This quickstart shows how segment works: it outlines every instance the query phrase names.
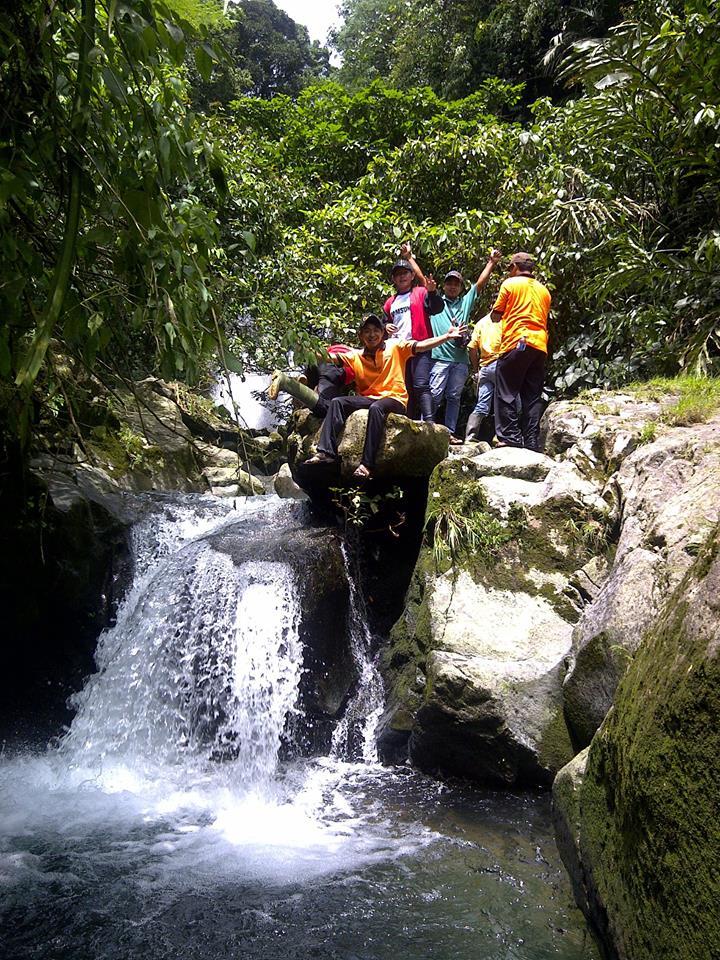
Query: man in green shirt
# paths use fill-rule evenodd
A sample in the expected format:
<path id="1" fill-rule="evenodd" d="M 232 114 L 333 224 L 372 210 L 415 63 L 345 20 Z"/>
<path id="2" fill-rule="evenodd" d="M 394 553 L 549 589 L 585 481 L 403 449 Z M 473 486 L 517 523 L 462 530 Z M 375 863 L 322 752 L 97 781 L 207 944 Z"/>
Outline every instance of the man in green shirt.
<path id="1" fill-rule="evenodd" d="M 466 343 L 449 341 L 432 351 L 433 366 L 430 375 L 430 389 L 435 413 L 445 398 L 445 424 L 451 432 L 450 444 L 462 444 L 462 440 L 455 436 L 460 407 L 460 401 L 469 370 L 469 357 Z M 448 272 L 444 279 L 442 298 L 444 302 L 444 311 L 430 317 L 434 336 L 441 336 L 452 327 L 467 326 L 478 294 L 483 288 L 501 256 L 499 250 L 493 250 L 485 268 L 466 294 L 462 295 L 464 281 L 461 272 L 454 270 Z"/>

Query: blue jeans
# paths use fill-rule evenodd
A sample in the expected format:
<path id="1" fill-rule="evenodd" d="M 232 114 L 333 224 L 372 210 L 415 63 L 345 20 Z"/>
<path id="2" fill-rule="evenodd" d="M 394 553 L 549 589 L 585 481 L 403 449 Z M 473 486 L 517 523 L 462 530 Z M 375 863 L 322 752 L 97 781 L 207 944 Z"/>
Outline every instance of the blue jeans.
<path id="1" fill-rule="evenodd" d="M 493 409 L 493 401 L 494 397 L 497 366 L 497 360 L 485 366 L 480 367 L 478 383 L 478 392 L 477 401 L 473 413 L 483 416 L 487 416 Z"/>
<path id="2" fill-rule="evenodd" d="M 459 415 L 461 397 L 468 374 L 468 367 L 466 363 L 436 360 L 430 374 L 430 390 L 433 402 L 433 415 L 437 410 L 444 396 L 446 405 L 445 414 L 445 425 L 454 435 Z"/>

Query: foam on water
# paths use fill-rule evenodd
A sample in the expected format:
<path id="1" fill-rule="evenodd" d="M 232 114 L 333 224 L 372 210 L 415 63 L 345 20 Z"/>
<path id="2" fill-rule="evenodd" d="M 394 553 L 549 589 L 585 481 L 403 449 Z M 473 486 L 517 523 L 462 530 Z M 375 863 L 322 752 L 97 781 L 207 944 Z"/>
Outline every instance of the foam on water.
<path id="1" fill-rule="evenodd" d="M 213 547 L 206 537 L 239 521 L 282 522 L 287 506 L 272 498 L 237 502 L 234 509 L 220 511 L 215 500 L 158 503 L 132 532 L 136 581 L 118 613 L 116 625 L 100 637 L 96 657 L 98 669 L 75 699 L 78 712 L 61 746 L 40 757 L 22 757 L 0 764 L 0 803 L 4 811 L 0 834 L 3 847 L 15 846 L 20 836 L 55 836 L 71 843 L 109 836 L 118 856 L 152 855 L 155 869 L 177 882 L 197 882 L 199 877 L 242 876 L 276 881 L 323 874 L 402 854 L 409 844 L 422 845 L 432 840 L 431 832 L 412 826 L 390 834 L 364 801 L 356 811 L 352 783 L 359 768 L 342 760 L 359 736 L 361 758 L 374 759 L 373 716 L 381 700 L 380 681 L 371 659 L 357 592 L 353 589 L 353 650 L 362 676 L 358 692 L 334 742 L 333 758 L 279 765 L 278 756 L 287 718 L 295 710 L 302 663 L 297 589 L 289 564 L 253 560 L 239 564 Z M 26 874 L 34 865 L 16 849 L 0 866 L 0 883 Z M 380 774 L 377 768 L 363 768 L 363 775 Z"/>

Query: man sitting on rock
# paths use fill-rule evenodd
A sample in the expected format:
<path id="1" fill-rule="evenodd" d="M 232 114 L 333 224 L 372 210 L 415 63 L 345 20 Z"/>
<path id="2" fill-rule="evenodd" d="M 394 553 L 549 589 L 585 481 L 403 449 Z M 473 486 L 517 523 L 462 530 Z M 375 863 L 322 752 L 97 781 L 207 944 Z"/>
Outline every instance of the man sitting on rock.
<path id="1" fill-rule="evenodd" d="M 539 427 L 542 410 L 542 393 L 547 355 L 547 323 L 551 300 L 550 291 L 533 276 L 535 264 L 530 253 L 518 252 L 511 257 L 509 276 L 502 284 L 491 314 L 493 322 L 502 322 L 501 333 L 500 355 L 497 365 L 495 395 L 495 425 L 497 438 L 501 446 L 523 447 L 536 451 L 540 449 Z M 517 405 L 520 398 L 522 414 L 518 418 Z"/>
<path id="2" fill-rule="evenodd" d="M 365 316 L 358 333 L 362 349 L 344 358 L 354 371 L 356 396 L 340 397 L 331 400 L 317 447 L 318 451 L 305 465 L 332 463 L 338 459 L 338 439 L 347 419 L 354 410 L 368 409 L 368 421 L 362 460 L 354 475 L 358 480 L 371 477 L 389 413 L 406 414 L 408 394 L 405 382 L 405 368 L 408 360 L 452 339 L 458 339 L 466 333 L 467 328 L 451 326 L 443 335 L 419 341 L 407 340 L 387 340 L 385 325 L 375 314 Z"/>

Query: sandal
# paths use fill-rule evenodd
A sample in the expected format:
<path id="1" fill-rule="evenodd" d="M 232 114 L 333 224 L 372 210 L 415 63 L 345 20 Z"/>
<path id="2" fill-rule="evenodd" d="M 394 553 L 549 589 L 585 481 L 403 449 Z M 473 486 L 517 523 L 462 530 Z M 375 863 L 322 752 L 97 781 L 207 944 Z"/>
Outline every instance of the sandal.
<path id="1" fill-rule="evenodd" d="M 311 465 L 311 466 L 325 464 L 336 463 L 337 458 L 329 454 L 322 452 L 318 452 L 304 463 L 304 466 Z"/>
<path id="2" fill-rule="evenodd" d="M 357 479 L 364 480 L 369 479 L 373 476 L 371 472 L 364 464 L 360 464 L 353 473 L 353 477 Z"/>
<path id="3" fill-rule="evenodd" d="M 454 446 L 459 446 L 465 444 L 463 440 L 453 435 L 452 434 L 449 440 L 449 445 Z"/>

